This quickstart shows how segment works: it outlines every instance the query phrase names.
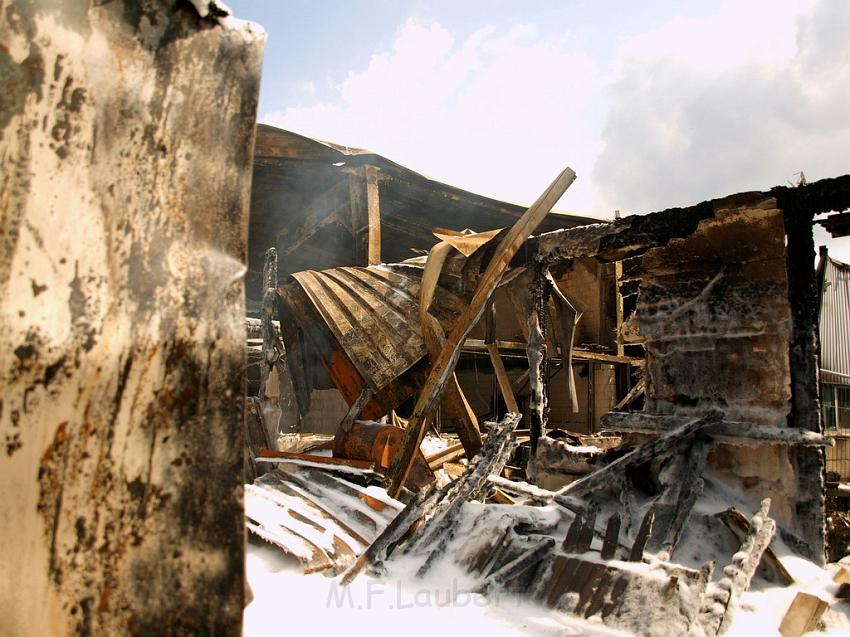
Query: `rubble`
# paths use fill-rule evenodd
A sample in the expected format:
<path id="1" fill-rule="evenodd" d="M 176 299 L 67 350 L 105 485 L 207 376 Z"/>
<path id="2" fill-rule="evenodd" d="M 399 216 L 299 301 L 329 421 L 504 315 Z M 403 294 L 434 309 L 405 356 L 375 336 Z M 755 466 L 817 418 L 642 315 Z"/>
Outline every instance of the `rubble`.
<path id="1" fill-rule="evenodd" d="M 548 205 L 537 202 L 512 230 L 489 233 L 434 231 L 440 241 L 424 261 L 294 274 L 294 282 L 278 290 L 283 340 L 305 361 L 311 342 L 326 362 L 322 364 L 350 405 L 335 434 L 332 458 L 264 450 L 256 459 L 309 464 L 313 471 L 340 472 L 403 506 L 369 541 L 337 554 L 323 544 L 318 566 L 351 586 L 359 576 L 384 577 L 398 566 L 416 578 L 429 579 L 449 568 L 465 570 L 470 590 L 478 595 L 517 594 L 538 604 L 642 635 L 720 635 L 729 632 L 752 582 L 778 587 L 799 586 L 782 559 L 789 547 L 817 560 L 823 537 L 816 507 L 790 509 L 814 484 L 806 453 L 832 444 L 817 428 L 808 428 L 810 403 L 788 400 L 794 394 L 776 376 L 790 378 L 788 356 L 795 338 L 808 339 L 808 333 L 789 331 L 786 258 L 779 248 L 789 212 L 778 207 L 793 194 L 774 191 L 546 234 L 526 240 L 530 219 Z M 618 323 L 622 342 L 612 354 L 575 347 L 574 339 L 583 316 L 551 269 L 588 257 L 622 262 L 619 285 L 638 285 L 639 295 Z M 602 431 L 572 432 L 548 428 L 549 404 L 556 391 L 550 380 L 550 362 L 569 369 L 557 386 L 573 413 L 581 407 L 574 367 L 583 360 L 616 363 L 632 374 L 599 422 Z M 504 419 L 480 425 L 455 370 L 461 351 L 485 352 L 492 366 L 494 389 L 509 409 Z M 510 290 L 514 311 L 527 317 L 525 346 L 499 341 L 494 296 L 501 287 Z M 529 395 L 522 406 L 503 358 L 505 349 L 527 348 Z M 439 433 L 438 412 L 454 423 L 459 440 L 425 456 L 419 446 L 428 427 Z M 747 463 L 754 459 L 794 467 L 790 475 L 747 476 Z M 734 231 L 743 244 L 721 255 L 706 251 L 717 238 Z M 523 242 L 533 249 L 533 257 L 508 268 Z M 309 370 L 297 361 L 292 372 L 294 392 Z M 407 400 L 416 401 L 409 419 L 399 417 L 394 410 Z M 637 342 L 646 351 L 646 362 L 625 352 Z M 483 340 L 467 338 L 479 319 L 484 326 Z M 523 414 L 530 419 L 528 431 L 512 433 Z M 726 376 L 710 376 L 729 363 L 735 365 Z M 268 478 L 259 478 L 253 487 L 268 488 Z M 699 541 L 705 531 L 715 534 L 710 543 Z"/>

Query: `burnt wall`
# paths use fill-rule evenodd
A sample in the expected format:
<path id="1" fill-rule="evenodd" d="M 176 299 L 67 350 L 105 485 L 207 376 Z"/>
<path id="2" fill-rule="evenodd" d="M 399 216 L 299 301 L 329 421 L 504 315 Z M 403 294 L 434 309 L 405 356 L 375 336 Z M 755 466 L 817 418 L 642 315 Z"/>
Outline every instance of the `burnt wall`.
<path id="1" fill-rule="evenodd" d="M 200 3 L 204 17 L 189 2 L 57 2 L 18 0 L 5 3 L 0 18 L 0 155 L 4 167 L 0 179 L 0 293 L 4 329 L 0 333 L 0 434 L 4 443 L 0 460 L 0 618 L 0 635 L 239 635 L 244 594 L 242 496 L 243 283 L 254 124 L 264 35 L 256 27 L 223 19 L 212 3 Z"/>
<path id="2" fill-rule="evenodd" d="M 685 415 L 702 413 L 713 408 L 721 409 L 730 421 L 747 421 L 767 426 L 786 427 L 791 407 L 791 372 L 788 353 L 792 335 L 786 263 L 784 220 L 774 198 L 753 195 L 714 201 L 714 217 L 702 220 L 694 234 L 624 263 L 624 279 L 640 281 L 637 309 L 626 326 L 627 337 L 645 344 L 647 365 L 646 409 L 647 413 Z M 708 470 L 715 480 L 726 483 L 757 501 L 764 497 L 772 497 L 772 512 L 784 527 L 809 541 L 817 555 L 817 538 L 804 520 L 799 519 L 796 503 L 809 497 L 801 482 L 809 477 L 795 463 L 793 450 L 784 444 L 743 447 L 722 445 L 710 455 Z"/>

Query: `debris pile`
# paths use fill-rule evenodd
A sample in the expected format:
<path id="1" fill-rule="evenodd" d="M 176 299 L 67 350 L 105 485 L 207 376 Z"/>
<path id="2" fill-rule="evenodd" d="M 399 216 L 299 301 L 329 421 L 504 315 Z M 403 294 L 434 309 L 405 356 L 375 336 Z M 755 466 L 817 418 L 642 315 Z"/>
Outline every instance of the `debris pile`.
<path id="1" fill-rule="evenodd" d="M 295 273 L 279 287 L 274 280 L 274 248 L 267 255 L 263 312 L 252 343 L 261 372 L 250 406 L 247 449 L 256 476 L 246 490 L 246 513 L 250 532 L 299 559 L 305 573 L 321 571 L 348 586 L 359 576 L 383 577 L 397 567 L 420 579 L 461 568 L 476 595 L 516 595 L 540 606 L 642 635 L 721 635 L 730 631 L 748 590 L 799 586 L 785 562 L 791 554 L 824 563 L 822 449 L 829 445 L 810 397 L 817 381 L 803 353 L 817 331 L 797 259 L 805 252 L 787 231 L 809 195 L 781 189 L 529 237 L 575 177 L 568 168 L 510 229 L 483 233 L 434 230 L 439 242 L 425 255 L 397 264 L 373 264 Z M 577 268 L 588 259 L 614 265 L 614 344 L 608 349 L 575 342 L 590 311 L 574 300 Z M 346 403 L 330 435 L 313 435 L 308 445 L 282 421 L 284 406 L 296 406 L 295 427 L 319 392 L 334 388 Z M 840 599 L 837 590 L 798 591 L 780 632 L 786 637 L 814 627 Z M 458 361 L 472 352 L 487 353 L 494 393 L 488 418 L 481 419 L 480 384 L 471 386 Z M 585 429 L 552 426 L 551 417 L 561 404 L 564 423 L 576 412 L 588 420 Z M 512 315 L 523 342 L 499 340 L 500 326 Z M 612 392 L 600 401 L 600 383 L 604 369 Z M 422 447 L 430 430 L 440 449 Z M 524 371 L 512 352 L 525 348 Z"/>

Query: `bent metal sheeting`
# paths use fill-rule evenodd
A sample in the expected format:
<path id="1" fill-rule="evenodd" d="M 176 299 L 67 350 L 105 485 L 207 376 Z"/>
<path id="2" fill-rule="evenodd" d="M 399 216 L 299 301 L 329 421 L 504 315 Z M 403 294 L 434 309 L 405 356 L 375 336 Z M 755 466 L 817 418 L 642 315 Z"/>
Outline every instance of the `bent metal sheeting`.
<path id="1" fill-rule="evenodd" d="M 366 267 L 344 267 L 318 271 L 304 271 L 293 275 L 359 372 L 374 390 L 379 390 L 397 378 L 428 353 L 422 338 L 418 315 L 420 280 L 418 268 L 392 268 L 385 266 Z M 452 324 L 465 305 L 463 299 L 442 288 L 430 310 L 445 328 Z"/>

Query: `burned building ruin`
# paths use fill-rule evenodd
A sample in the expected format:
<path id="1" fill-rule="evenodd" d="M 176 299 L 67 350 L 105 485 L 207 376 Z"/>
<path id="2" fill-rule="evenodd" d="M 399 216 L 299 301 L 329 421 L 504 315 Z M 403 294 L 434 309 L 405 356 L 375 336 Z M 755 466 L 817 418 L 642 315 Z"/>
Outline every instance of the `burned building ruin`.
<path id="1" fill-rule="evenodd" d="M 685 207 L 603 221 L 551 212 L 577 175 L 567 167 L 528 209 L 430 180 L 379 155 L 255 124 L 264 36 L 256 26 L 234 20 L 216 2 L 114 2 L 78 9 L 39 1 L 11 3 L 0 17 L 5 96 L 0 111 L 3 170 L 0 281 L 4 285 L 0 421 L 5 449 L 0 486 L 0 558 L 9 575 L 0 584 L 2 634 L 240 634 L 246 595 L 245 538 L 249 533 L 293 556 L 307 573 L 329 575 L 346 585 L 367 574 L 380 577 L 403 559 L 420 578 L 450 563 L 470 575 L 476 595 L 510 592 L 539 605 L 640 634 L 723 634 L 753 579 L 790 587 L 785 551 L 820 565 L 826 561 L 825 448 L 820 383 L 844 386 L 845 371 L 819 352 L 819 310 L 832 264 L 815 269 L 814 222 L 846 236 L 850 176 L 727 196 Z M 817 624 L 850 576 L 844 568 L 828 602 L 799 591 L 783 621 L 784 635 L 799 634 Z"/>

